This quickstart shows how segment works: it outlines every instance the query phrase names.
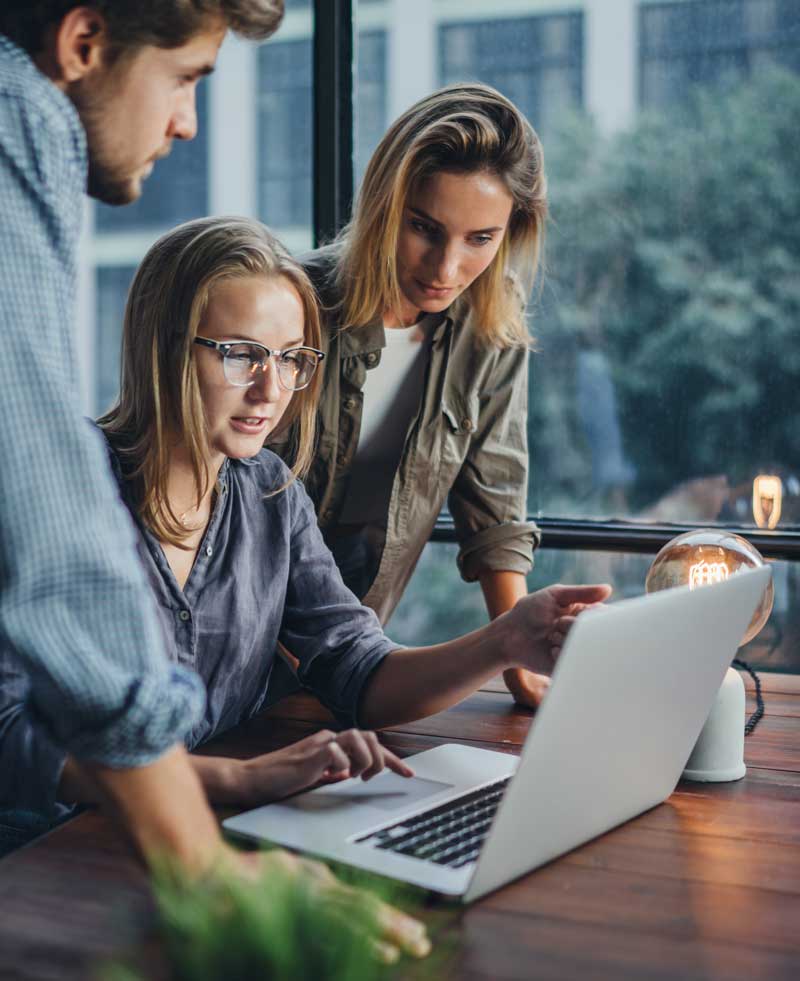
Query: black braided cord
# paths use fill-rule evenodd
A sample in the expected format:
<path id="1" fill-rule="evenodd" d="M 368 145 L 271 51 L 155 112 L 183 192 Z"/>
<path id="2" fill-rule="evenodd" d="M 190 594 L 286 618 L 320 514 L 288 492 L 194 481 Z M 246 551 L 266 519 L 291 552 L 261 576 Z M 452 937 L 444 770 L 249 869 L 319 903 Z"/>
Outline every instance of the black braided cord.
<path id="1" fill-rule="evenodd" d="M 760 720 L 763 716 L 765 711 L 760 679 L 754 669 L 746 662 L 737 658 L 732 663 L 734 667 L 747 671 L 752 678 L 755 686 L 756 708 L 745 725 L 745 736 L 751 735 Z"/>

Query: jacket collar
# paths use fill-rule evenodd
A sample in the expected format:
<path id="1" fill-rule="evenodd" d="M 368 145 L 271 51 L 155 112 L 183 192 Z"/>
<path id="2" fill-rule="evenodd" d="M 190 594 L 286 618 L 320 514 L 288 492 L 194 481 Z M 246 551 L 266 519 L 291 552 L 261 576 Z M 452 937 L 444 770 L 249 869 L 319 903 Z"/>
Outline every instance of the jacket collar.
<path id="1" fill-rule="evenodd" d="M 349 357 L 363 355 L 382 350 L 386 345 L 385 330 L 381 321 L 376 320 L 370 324 L 359 328 L 350 327 L 339 329 L 341 357 Z M 454 323 L 452 316 L 447 311 L 436 324 L 434 320 L 435 315 L 428 315 L 423 319 L 422 324 L 429 324 L 432 330 L 431 337 L 431 344 L 438 344 L 445 336 Z"/>

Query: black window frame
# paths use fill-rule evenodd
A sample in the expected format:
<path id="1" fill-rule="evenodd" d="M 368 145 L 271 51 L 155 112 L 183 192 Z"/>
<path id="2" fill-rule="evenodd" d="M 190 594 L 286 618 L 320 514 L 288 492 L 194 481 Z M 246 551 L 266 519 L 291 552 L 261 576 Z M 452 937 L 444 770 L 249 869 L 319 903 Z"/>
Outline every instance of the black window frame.
<path id="1" fill-rule="evenodd" d="M 313 233 L 316 245 L 329 241 L 348 219 L 354 195 L 354 84 L 356 76 L 355 0 L 314 0 L 313 89 L 314 185 Z M 531 516 L 542 530 L 542 548 L 642 553 L 655 553 L 675 535 L 705 526 L 701 524 L 648 524 L 630 521 L 598 521 Z M 730 530 L 750 541 L 767 559 L 800 560 L 800 531 L 766 531 L 729 524 L 715 525 L 715 529 Z M 457 542 L 452 518 L 440 517 L 431 535 L 431 542 Z"/>

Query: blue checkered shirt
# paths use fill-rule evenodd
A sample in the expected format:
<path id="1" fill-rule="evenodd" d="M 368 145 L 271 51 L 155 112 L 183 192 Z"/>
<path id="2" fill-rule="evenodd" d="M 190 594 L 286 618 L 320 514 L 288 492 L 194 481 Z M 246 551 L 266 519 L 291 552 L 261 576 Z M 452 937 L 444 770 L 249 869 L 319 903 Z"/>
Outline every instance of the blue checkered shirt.
<path id="1" fill-rule="evenodd" d="M 134 528 L 115 487 L 100 437 L 81 416 L 73 329 L 76 257 L 87 170 L 86 136 L 72 104 L 9 39 L 0 36 L 0 658 L 12 659 L 30 679 L 28 712 L 36 717 L 43 736 L 31 750 L 30 767 L 45 767 L 65 749 L 80 758 L 115 766 L 145 765 L 184 737 L 202 715 L 205 697 L 202 682 L 194 673 L 167 660 L 151 594 L 136 556 Z"/>

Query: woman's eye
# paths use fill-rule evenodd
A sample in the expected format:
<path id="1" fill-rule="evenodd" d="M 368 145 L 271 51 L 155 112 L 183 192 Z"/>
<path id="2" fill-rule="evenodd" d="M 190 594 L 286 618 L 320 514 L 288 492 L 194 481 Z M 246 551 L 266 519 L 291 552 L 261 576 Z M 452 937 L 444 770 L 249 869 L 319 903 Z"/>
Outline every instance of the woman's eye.
<path id="1" fill-rule="evenodd" d="M 492 236 L 488 235 L 479 235 L 472 238 L 472 244 L 479 246 L 484 246 L 492 241 Z"/>
<path id="2" fill-rule="evenodd" d="M 429 237 L 433 237 L 435 234 L 435 229 L 428 225 L 418 220 L 411 220 L 411 227 L 416 231 Z"/>
<path id="3" fill-rule="evenodd" d="M 252 362 L 253 361 L 258 361 L 258 356 L 245 349 L 234 349 L 228 352 L 227 357 L 233 361 L 240 363 Z"/>

